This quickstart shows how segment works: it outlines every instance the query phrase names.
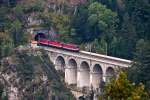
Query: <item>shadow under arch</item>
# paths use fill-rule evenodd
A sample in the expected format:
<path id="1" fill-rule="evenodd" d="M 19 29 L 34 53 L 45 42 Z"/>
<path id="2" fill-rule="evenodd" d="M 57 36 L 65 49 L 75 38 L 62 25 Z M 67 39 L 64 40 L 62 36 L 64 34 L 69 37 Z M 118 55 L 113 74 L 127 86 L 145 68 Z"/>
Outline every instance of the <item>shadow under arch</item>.
<path id="1" fill-rule="evenodd" d="M 97 64 L 95 64 L 93 68 L 93 73 L 96 73 L 103 74 L 102 68 L 101 65 Z"/>
<path id="2" fill-rule="evenodd" d="M 110 82 L 112 78 L 115 78 L 116 77 L 115 72 L 115 71 L 112 67 L 108 67 L 106 71 L 106 82 Z"/>
<path id="3" fill-rule="evenodd" d="M 69 67 L 70 68 L 77 69 L 77 62 L 73 59 L 69 59 L 68 63 Z"/>
<path id="4" fill-rule="evenodd" d="M 63 57 L 62 56 L 58 56 L 55 61 L 55 69 L 58 70 L 64 71 L 65 67 L 66 63 L 65 65 L 65 61 Z"/>

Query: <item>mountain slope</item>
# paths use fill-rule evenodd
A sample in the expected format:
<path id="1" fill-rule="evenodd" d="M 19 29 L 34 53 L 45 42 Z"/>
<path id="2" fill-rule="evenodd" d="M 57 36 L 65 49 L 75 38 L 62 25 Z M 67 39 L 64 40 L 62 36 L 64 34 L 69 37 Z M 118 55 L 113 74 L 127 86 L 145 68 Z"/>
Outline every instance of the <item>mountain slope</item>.
<path id="1" fill-rule="evenodd" d="M 12 56 L 2 59 L 0 69 L 0 85 L 1 83 L 0 92 L 0 97 L 1 95 L 2 99 L 7 98 L 10 100 L 55 100 L 73 100 L 73 96 L 72 95 L 69 91 L 64 85 L 61 81 L 59 76 L 54 68 L 53 64 L 49 61 L 48 55 L 43 51 L 41 50 L 26 49 L 22 49 L 18 48 L 20 49 L 16 49 Z"/>

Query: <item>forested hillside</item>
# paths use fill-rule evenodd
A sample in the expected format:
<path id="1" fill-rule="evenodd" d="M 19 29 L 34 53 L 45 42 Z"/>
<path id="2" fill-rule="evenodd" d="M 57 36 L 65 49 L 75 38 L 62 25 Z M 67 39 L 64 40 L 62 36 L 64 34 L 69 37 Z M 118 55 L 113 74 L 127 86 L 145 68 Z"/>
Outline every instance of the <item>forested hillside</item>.
<path id="1" fill-rule="evenodd" d="M 8 55 L 12 52 L 14 48 L 20 45 L 25 45 L 30 41 L 31 37 L 27 30 L 28 28 L 33 27 L 31 28 L 38 27 L 43 27 L 49 30 L 53 30 L 58 36 L 55 40 L 70 43 L 74 43 L 79 45 L 81 49 L 94 52 L 108 55 L 132 60 L 136 62 L 130 70 L 129 68 L 129 79 L 136 83 L 143 82 L 147 89 L 150 90 L 149 83 L 150 85 L 150 72 L 149 74 L 150 68 L 150 0 L 72 0 L 69 2 L 71 0 L 0 0 L 0 58 L 4 57 Z M 34 15 L 34 19 L 40 20 L 41 24 L 29 26 L 28 18 L 32 15 Z"/>
<path id="2" fill-rule="evenodd" d="M 89 49 L 87 45 L 89 43 L 92 47 L 92 51 L 95 52 L 128 59 L 133 59 L 135 50 L 136 52 L 136 44 L 143 39 L 145 42 L 149 41 L 150 36 L 149 32 L 150 32 L 149 26 L 150 22 L 149 13 L 150 8 L 149 5 L 149 0 L 112 0 L 114 1 L 106 0 L 91 0 L 81 3 L 76 1 L 80 0 L 74 0 L 72 7 L 71 4 L 65 0 L 52 1 L 50 0 L 41 1 L 39 0 L 10 0 L 10 2 L 7 2 L 5 0 L 1 0 L 6 2 L 1 3 L 0 8 L 0 15 L 1 37 L 5 37 L 7 41 L 3 41 L 0 43 L 5 42 L 11 42 L 11 46 L 5 46 L 10 48 L 27 42 L 30 37 L 26 32 L 26 30 L 28 27 L 28 17 L 32 14 L 36 15 L 34 19 L 38 19 L 42 20 L 41 26 L 49 29 L 53 28 L 58 35 L 59 33 L 59 40 L 66 42 L 71 42 L 79 44 L 83 44 L 81 49 Z"/>

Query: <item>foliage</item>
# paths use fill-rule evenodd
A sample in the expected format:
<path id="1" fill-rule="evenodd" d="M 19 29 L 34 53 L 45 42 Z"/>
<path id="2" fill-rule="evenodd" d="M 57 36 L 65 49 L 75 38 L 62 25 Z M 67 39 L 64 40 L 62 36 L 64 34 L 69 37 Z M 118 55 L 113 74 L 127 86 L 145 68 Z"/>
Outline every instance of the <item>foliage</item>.
<path id="1" fill-rule="evenodd" d="M 13 43 L 11 42 L 13 42 L 9 36 L 9 34 L 5 32 L 0 32 L 0 59 L 3 57 L 8 56 L 11 52 L 13 47 Z"/>
<path id="2" fill-rule="evenodd" d="M 90 0 L 89 2 L 83 5 L 78 5 L 78 7 L 76 13 L 73 18 L 72 27 L 75 28 L 76 37 L 75 35 L 74 39 L 76 40 L 80 43 L 81 42 L 88 42 L 92 40 L 92 42 L 96 39 L 100 40 L 98 41 L 105 40 L 107 43 L 107 49 L 108 55 L 124 58 L 128 59 L 132 59 L 135 51 L 136 42 L 140 39 L 142 38 L 146 40 L 149 40 L 149 31 L 150 33 L 149 26 L 149 21 L 150 17 L 149 12 L 149 4 L 148 0 L 140 1 L 142 0 L 94 0 Z M 107 28 L 106 26 L 108 26 L 108 21 L 111 26 L 111 27 Z M 102 49 L 100 45 L 98 49 Z M 118 15 L 117 18 L 114 16 Z M 109 12 L 111 13 L 106 13 Z M 96 48 L 91 48 L 94 49 Z"/>
<path id="3" fill-rule="evenodd" d="M 89 5 L 89 10 L 88 8 L 89 13 L 88 20 L 91 27 L 93 27 L 93 26 L 98 28 L 100 31 L 101 32 L 105 34 L 108 32 L 106 31 L 111 32 L 112 32 L 114 31 L 116 26 L 115 26 L 117 22 L 117 15 L 116 13 L 111 11 L 112 10 L 105 8 L 107 7 L 97 2 L 95 2 Z M 112 31 L 109 31 L 110 30 Z"/>
<path id="4" fill-rule="evenodd" d="M 77 29 L 75 25 L 76 31 L 81 33 L 78 33 L 80 36 L 80 34 L 84 34 L 82 36 L 84 35 L 86 37 L 82 37 L 84 40 L 87 36 L 87 40 L 92 40 L 98 37 L 102 37 L 103 34 L 104 37 L 102 38 L 108 38 L 108 35 L 107 34 L 111 35 L 112 34 L 115 32 L 115 29 L 117 25 L 116 23 L 118 22 L 117 15 L 116 13 L 111 11 L 112 10 L 105 8 L 107 7 L 101 4 L 102 3 L 95 2 L 91 4 L 84 8 L 83 7 L 79 8 L 76 15 L 75 20 L 76 18 L 78 22 L 74 22 L 76 23 L 75 24 L 81 23 L 79 25 L 84 23 L 85 24 L 81 27 L 81 32 L 80 29 L 79 31 L 80 27 L 77 27 Z M 83 18 L 78 15 L 79 14 L 83 15 L 84 13 Z M 82 28 L 83 26 L 84 30 Z M 85 10 L 86 9 L 88 10 Z M 87 31 L 84 31 L 85 30 Z"/>
<path id="5" fill-rule="evenodd" d="M 150 39 L 149 37 L 150 37 L 149 31 L 150 32 L 149 28 L 150 24 L 150 11 L 149 13 L 150 8 L 150 4 L 149 0 L 141 0 L 143 1 L 139 0 L 127 0 L 126 3 L 127 9 L 129 13 L 131 21 L 131 22 L 135 27 L 138 37 L 146 39 Z M 133 5 L 134 3 L 134 7 Z"/>
<path id="6" fill-rule="evenodd" d="M 10 1 L 5 1 L 0 7 L 0 33 L 1 43 L 0 48 L 2 52 L 1 53 L 1 57 L 3 56 L 7 56 L 13 48 L 19 46 L 17 45 L 22 45 L 27 43 L 28 41 L 29 36 L 27 32 L 26 27 L 28 23 L 27 18 L 28 14 L 34 11 L 41 11 L 42 8 L 38 8 L 42 6 L 41 5 L 40 0 L 39 2 L 31 3 L 30 5 L 26 4 L 17 4 L 19 3 L 15 1 L 12 7 L 11 3 L 12 4 Z M 5 3 L 7 4 L 9 5 L 5 5 Z"/>
<path id="7" fill-rule="evenodd" d="M 127 78 L 125 73 L 121 72 L 117 79 L 112 81 L 111 83 L 107 84 L 106 88 L 105 89 L 105 95 L 108 100 L 109 100 L 110 97 L 111 99 L 112 100 L 148 100 L 147 98 L 147 94 L 144 89 L 144 85 L 140 83 L 139 85 L 135 85 L 130 82 L 125 78 Z"/>
<path id="8" fill-rule="evenodd" d="M 105 40 L 101 39 L 100 41 L 97 39 L 95 39 L 94 42 L 94 48 L 96 53 L 105 54 L 107 54 L 107 44 Z"/>
<path id="9" fill-rule="evenodd" d="M 69 26 L 70 20 L 68 16 L 63 14 L 51 12 L 47 13 L 46 11 L 45 13 L 41 13 L 40 16 L 40 17 L 43 21 L 42 26 L 47 28 L 49 29 L 53 28 L 53 29 L 57 31 L 55 32 L 59 35 L 58 39 L 61 41 L 65 41 L 64 42 L 67 40 L 69 40 L 69 36 L 71 31 L 71 27 Z"/>
<path id="10" fill-rule="evenodd" d="M 15 47 L 21 44 L 23 44 L 27 42 L 26 38 L 25 29 L 24 27 L 26 23 L 25 18 L 24 8 L 20 5 L 16 5 L 15 7 L 11 8 L 12 7 L 1 6 L 0 9 L 1 9 L 0 12 L 1 16 L 0 21 L 1 25 L 1 29 L 0 31 L 3 32 L 7 32 L 8 34 L 8 38 L 12 40 L 13 40 L 13 44 Z"/>
<path id="11" fill-rule="evenodd" d="M 150 81 L 150 75 L 149 70 L 150 72 L 150 66 L 149 68 L 150 64 L 150 42 L 148 41 L 146 41 L 142 39 L 140 40 L 139 40 L 136 47 L 136 51 L 134 59 L 135 64 L 134 62 L 133 66 L 129 69 L 128 75 L 129 79 L 130 79 L 137 84 L 141 82 L 143 82 L 146 87 L 147 90 L 150 91 L 150 85 L 149 87 Z"/>

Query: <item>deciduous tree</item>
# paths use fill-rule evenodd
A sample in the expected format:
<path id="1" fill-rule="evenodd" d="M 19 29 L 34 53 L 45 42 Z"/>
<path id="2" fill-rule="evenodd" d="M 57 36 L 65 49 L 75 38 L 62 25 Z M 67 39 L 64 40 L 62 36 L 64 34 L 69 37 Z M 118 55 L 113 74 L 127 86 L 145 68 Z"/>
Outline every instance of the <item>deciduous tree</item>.
<path id="1" fill-rule="evenodd" d="M 112 80 L 112 82 L 108 84 L 107 85 L 105 89 L 105 95 L 107 100 L 109 100 L 111 97 L 111 100 L 148 100 L 147 95 L 147 94 L 144 89 L 144 85 L 140 83 L 139 85 L 132 84 L 130 81 L 128 81 L 125 73 L 121 72 L 117 79 L 116 80 Z"/>

